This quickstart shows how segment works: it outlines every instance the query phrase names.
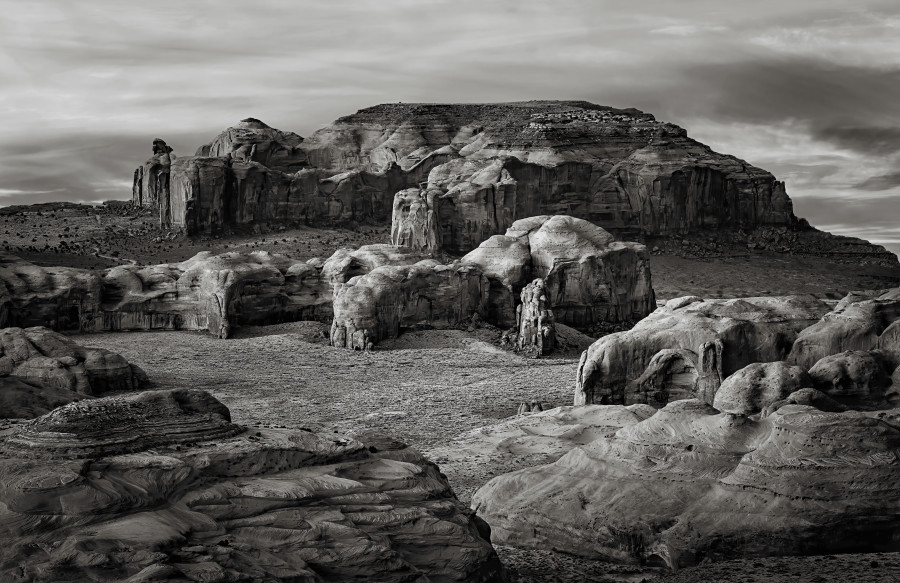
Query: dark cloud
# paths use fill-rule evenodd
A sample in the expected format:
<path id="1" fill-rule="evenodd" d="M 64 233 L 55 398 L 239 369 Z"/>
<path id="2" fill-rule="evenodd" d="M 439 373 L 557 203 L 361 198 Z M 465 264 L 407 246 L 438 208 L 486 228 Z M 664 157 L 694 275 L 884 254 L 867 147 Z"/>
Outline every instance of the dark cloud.
<path id="1" fill-rule="evenodd" d="M 900 172 L 871 177 L 855 185 L 853 187 L 860 190 L 873 191 L 882 191 L 891 189 L 896 187 L 900 187 Z M 895 200 L 894 204 L 900 207 L 900 200 Z"/>
<path id="2" fill-rule="evenodd" d="M 813 136 L 844 148 L 855 150 L 864 154 L 887 155 L 900 151 L 900 127 L 824 127 L 813 130 Z"/>

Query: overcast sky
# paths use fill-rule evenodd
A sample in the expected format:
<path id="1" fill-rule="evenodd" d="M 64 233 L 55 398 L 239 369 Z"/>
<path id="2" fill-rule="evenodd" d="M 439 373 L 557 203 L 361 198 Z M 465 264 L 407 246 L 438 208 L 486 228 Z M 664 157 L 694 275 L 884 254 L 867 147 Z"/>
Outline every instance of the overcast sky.
<path id="1" fill-rule="evenodd" d="M 338 117 L 381 102 L 472 102 L 541 99 L 580 99 L 620 107 L 636 107 L 686 128 L 692 137 L 770 171 L 786 182 L 798 215 L 831 232 L 860 236 L 900 251 L 900 2 L 809 0 L 629 0 L 519 0 L 315 0 L 160 0 L 136 2 L 129 0 L 0 0 L 0 205 L 57 200 L 92 201 L 129 198 L 132 170 L 149 156 L 153 137 L 162 137 L 182 156 L 248 115 L 305 136 Z"/>

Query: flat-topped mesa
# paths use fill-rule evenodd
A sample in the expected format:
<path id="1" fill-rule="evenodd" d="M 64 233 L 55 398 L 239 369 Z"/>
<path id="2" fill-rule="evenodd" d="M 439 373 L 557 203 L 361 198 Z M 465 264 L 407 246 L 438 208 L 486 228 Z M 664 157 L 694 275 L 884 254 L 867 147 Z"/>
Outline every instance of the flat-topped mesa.
<path id="1" fill-rule="evenodd" d="M 586 219 L 623 235 L 675 235 L 703 228 L 753 228 L 763 225 L 795 226 L 797 222 L 782 184 L 769 173 L 731 156 L 719 154 L 689 138 L 681 127 L 655 120 L 653 116 L 633 109 L 622 110 L 581 102 L 534 101 L 490 104 L 387 104 L 364 109 L 316 132 L 303 143 L 312 164 L 335 170 L 360 167 L 379 168 L 394 162 L 404 169 L 431 166 L 423 192 L 435 197 L 443 247 L 456 252 L 466 252 L 491 235 L 501 233 L 517 219 L 535 215 L 562 213 Z"/>
<path id="2" fill-rule="evenodd" d="M 761 225 L 799 226 L 782 183 L 767 172 L 731 156 L 719 154 L 686 136 L 686 130 L 634 109 L 618 109 L 577 101 L 535 101 L 491 104 L 384 104 L 341 118 L 305 139 L 249 118 L 198 149 L 196 156 L 173 161 L 168 194 L 135 196 L 135 202 L 160 206 L 161 223 L 190 233 L 211 232 L 234 226 L 294 222 L 319 225 L 352 222 L 386 223 L 390 218 L 395 193 L 411 188 L 421 189 L 421 212 L 394 218 L 396 242 L 433 240 L 450 251 L 465 253 L 492 235 L 503 233 L 515 220 L 535 215 L 563 213 L 583 218 L 624 236 L 674 235 L 704 228 L 752 229 Z M 409 213 L 410 205 L 399 204 L 400 210 Z M 435 225 L 418 224 L 420 217 Z"/>

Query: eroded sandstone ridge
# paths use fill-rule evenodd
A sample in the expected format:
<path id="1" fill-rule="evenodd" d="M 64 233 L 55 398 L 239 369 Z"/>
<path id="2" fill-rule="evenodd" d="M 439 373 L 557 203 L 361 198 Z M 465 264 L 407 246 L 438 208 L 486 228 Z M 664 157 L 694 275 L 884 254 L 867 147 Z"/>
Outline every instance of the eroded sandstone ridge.
<path id="1" fill-rule="evenodd" d="M 596 558 L 679 567 L 710 559 L 791 554 L 815 554 L 856 551 L 899 550 L 900 504 L 893 494 L 900 471 L 900 336 L 896 335 L 898 289 L 847 296 L 832 312 L 821 302 L 804 297 L 704 301 L 693 297 L 674 299 L 630 331 L 601 338 L 584 354 L 579 371 L 576 401 L 650 402 L 662 408 L 655 415 L 581 443 L 559 440 L 551 445 L 571 450 L 552 464 L 526 468 L 495 478 L 475 494 L 472 505 L 492 525 L 494 542 L 540 548 L 551 547 Z M 474 435 L 470 439 L 492 448 L 491 434 Z M 594 410 L 598 405 L 574 406 L 569 416 Z"/>
<path id="2" fill-rule="evenodd" d="M 719 154 L 688 137 L 684 129 L 634 109 L 619 109 L 578 101 L 533 101 L 489 104 L 382 104 L 341 118 L 306 138 L 276 130 L 253 118 L 245 119 L 196 151 L 196 155 L 170 161 L 154 147 L 154 157 L 136 173 L 134 203 L 159 208 L 161 223 L 195 233 L 243 225 L 291 221 L 312 224 L 389 221 L 394 210 L 394 243 L 438 247 L 465 253 L 492 235 L 502 233 L 518 219 L 543 214 L 566 214 L 583 218 L 623 236 L 681 234 L 701 228 L 745 228 L 798 225 L 782 183 L 767 172 L 731 156 Z"/>
<path id="3" fill-rule="evenodd" d="M 477 492 L 472 505 L 491 526 L 494 543 L 548 548 L 624 562 L 679 567 L 710 559 L 795 554 L 809 554 L 900 549 L 895 534 L 900 525 L 900 503 L 894 493 L 900 474 L 896 453 L 900 446 L 900 409 L 875 413 L 856 412 L 830 413 L 805 405 L 785 405 L 764 419 L 720 412 L 698 399 L 671 402 L 652 417 L 570 451 L 555 463 L 517 471 L 494 479 Z"/>
<path id="4" fill-rule="evenodd" d="M 230 422 L 229 409 L 203 391 L 177 389 L 98 399 L 71 404 L 26 424 L 0 442 L 0 570 L 14 581 L 140 581 L 257 580 L 303 582 L 344 581 L 356 578 L 383 581 L 503 581 L 505 577 L 482 524 L 459 503 L 439 469 L 415 451 L 388 439 L 356 440 L 322 436 L 306 431 L 264 430 L 252 433 Z"/>
<path id="5" fill-rule="evenodd" d="M 0 256 L 0 280 L 6 285 L 0 294 L 0 326 L 46 326 L 58 331 L 79 332 L 142 330 L 206 330 L 224 339 L 239 324 L 262 324 L 301 320 L 328 320 L 331 316 L 331 283 L 322 277 L 323 271 L 339 278 L 341 266 L 327 269 L 320 260 L 301 261 L 262 251 L 250 253 L 227 253 L 216 256 L 204 251 L 184 262 L 149 266 L 123 265 L 102 272 L 60 267 L 40 267 L 13 256 Z"/>

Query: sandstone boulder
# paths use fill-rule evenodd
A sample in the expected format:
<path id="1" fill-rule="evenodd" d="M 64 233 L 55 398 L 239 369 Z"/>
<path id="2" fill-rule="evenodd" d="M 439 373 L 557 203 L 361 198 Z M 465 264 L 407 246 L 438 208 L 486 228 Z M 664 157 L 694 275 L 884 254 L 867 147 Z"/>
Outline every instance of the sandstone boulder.
<path id="1" fill-rule="evenodd" d="M 121 391 L 133 391 L 144 387 L 149 383 L 146 374 L 138 367 L 129 363 L 119 355 L 103 349 L 83 347 L 63 335 L 45 328 L 37 327 L 23 329 L 14 327 L 0 329 L 0 376 L 12 375 L 25 381 L 48 389 L 44 399 L 57 402 L 61 399 L 69 399 L 66 395 L 73 393 L 89 396 Z"/>
<path id="2" fill-rule="evenodd" d="M 850 350 L 864 351 L 882 349 L 891 354 L 895 362 L 900 364 L 900 287 L 888 290 L 863 292 L 853 292 L 847 296 L 819 322 L 804 330 L 798 337 L 789 357 L 791 362 L 808 369 L 824 357 Z"/>
<path id="3" fill-rule="evenodd" d="M 847 410 L 847 407 L 839 403 L 824 393 L 815 389 L 810 388 L 806 388 L 793 392 L 784 399 L 773 403 L 765 407 L 762 412 L 762 416 L 767 416 L 773 413 L 782 407 L 788 405 L 801 405 L 810 406 L 822 411 L 831 412 L 843 412 Z"/>
<path id="4" fill-rule="evenodd" d="M 586 221 L 568 216 L 538 216 L 516 221 L 503 236 L 491 237 L 463 258 L 462 262 L 476 265 L 484 272 L 502 279 L 505 285 L 516 292 L 534 277 L 543 278 L 546 296 L 557 321 L 583 329 L 599 322 L 617 322 L 640 320 L 655 308 L 655 297 L 651 283 L 649 255 L 645 246 L 634 243 L 617 242 L 609 232 Z M 523 268 L 521 261 L 528 261 Z"/>
<path id="5" fill-rule="evenodd" d="M 784 361 L 799 333 L 819 320 L 829 309 L 825 303 L 810 296 L 705 300 L 694 296 L 671 300 L 628 331 L 608 335 L 595 342 L 582 356 L 576 379 L 575 404 L 652 402 L 661 405 L 662 398 L 691 394 L 711 404 L 720 383 L 736 371 L 752 363 Z M 656 355 L 663 350 L 681 351 L 660 357 L 650 366 Z"/>
<path id="6" fill-rule="evenodd" d="M 799 405 L 787 405 L 759 420 L 721 412 L 698 400 L 674 401 L 649 418 L 572 450 L 552 464 L 517 471 L 493 479 L 475 494 L 472 507 L 491 525 L 493 542 L 535 548 L 552 548 L 589 557 L 678 568 L 703 561 L 751 557 L 900 549 L 895 534 L 900 523 L 900 502 L 893 493 L 900 478 L 900 464 L 893 452 L 900 446 L 899 411 L 830 413 Z"/>
<path id="7" fill-rule="evenodd" d="M 417 580 L 486 582 L 506 580 L 484 525 L 459 503 L 438 468 L 404 445 L 384 439 L 368 443 L 305 431 L 265 430 L 250 432 L 230 422 L 229 410 L 205 392 L 179 389 L 84 401 L 62 407 L 23 426 L 0 443 L 0 571 L 34 582 L 67 580 L 116 581 L 149 581 L 248 580 L 320 582 L 359 579 L 399 582 Z M 55 541 L 42 552 L 32 552 L 47 540 Z"/>
<path id="8" fill-rule="evenodd" d="M 475 267 L 458 262 L 450 265 L 442 265 L 430 259 L 408 266 L 381 266 L 364 275 L 351 278 L 347 283 L 338 285 L 334 289 L 334 317 L 331 333 L 331 342 L 333 346 L 362 350 L 370 349 L 382 339 L 398 337 L 402 328 L 418 325 L 449 327 L 460 325 L 476 314 L 483 318 L 487 313 L 491 285 L 488 277 Z M 511 293 L 507 303 L 513 305 Z"/>
<path id="9" fill-rule="evenodd" d="M 813 381 L 803 369 L 780 362 L 775 362 L 750 364 L 736 372 L 724 380 L 715 395 L 713 407 L 724 413 L 739 415 L 752 415 L 760 413 L 768 406 L 784 400 L 801 389 L 811 386 Z"/>
<path id="10" fill-rule="evenodd" d="M 887 406 L 886 395 L 892 384 L 891 372 L 896 368 L 885 353 L 878 351 L 863 351 L 853 350 L 827 356 L 817 362 L 809 371 L 813 386 L 837 401 L 855 409 L 864 408 L 883 408 Z"/>

